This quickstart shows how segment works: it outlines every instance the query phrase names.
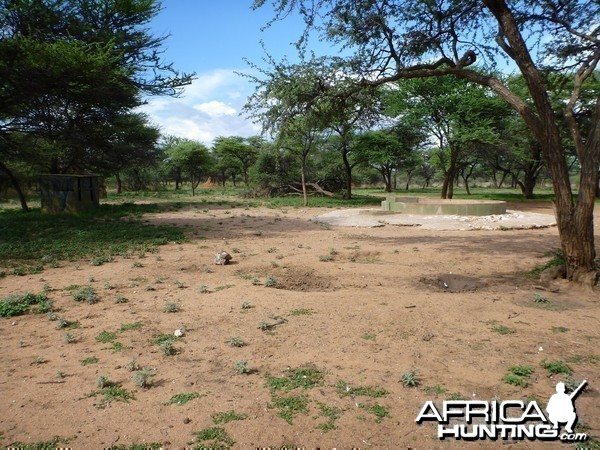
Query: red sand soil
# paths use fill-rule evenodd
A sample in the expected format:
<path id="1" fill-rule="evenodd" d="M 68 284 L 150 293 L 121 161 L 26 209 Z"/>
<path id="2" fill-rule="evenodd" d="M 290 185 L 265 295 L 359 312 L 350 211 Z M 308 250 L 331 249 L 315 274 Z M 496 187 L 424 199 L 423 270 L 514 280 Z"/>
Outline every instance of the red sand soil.
<path id="1" fill-rule="evenodd" d="M 45 284 L 61 318 L 81 323 L 78 329 L 64 330 L 43 314 L 0 319 L 3 346 L 0 355 L 0 443 L 48 441 L 55 435 L 70 439 L 66 447 L 93 448 L 159 441 L 166 448 L 183 448 L 195 439 L 193 433 L 209 427 L 222 427 L 239 448 L 294 446 L 309 448 L 558 448 L 561 444 L 532 441 L 519 443 L 439 441 L 433 423 L 417 425 L 414 420 L 427 399 L 440 403 L 452 393 L 467 399 L 536 399 L 545 405 L 561 376 L 552 376 L 540 365 L 543 360 L 569 362 L 575 380 L 589 380 L 589 387 L 576 400 L 577 413 L 589 436 L 600 436 L 599 370 L 600 293 L 556 281 L 549 292 L 537 289 L 538 282 L 521 274 L 547 261 L 544 253 L 559 246 L 556 228 L 500 231 L 438 231 L 407 227 L 357 228 L 326 227 L 309 220 L 327 209 L 251 209 L 205 206 L 146 216 L 145 221 L 185 226 L 191 241 L 161 247 L 159 253 L 93 266 L 85 260 L 25 277 L 8 276 L 0 281 L 0 299 L 14 293 L 41 292 Z M 273 406 L 274 398 L 265 384 L 268 376 L 283 377 L 298 368 L 312 368 L 324 374 L 321 385 L 276 395 L 304 395 L 309 401 L 307 414 L 299 413 L 289 425 Z M 101 396 L 89 397 L 101 375 L 134 393 L 136 399 L 101 407 Z M 131 360 L 156 370 L 153 387 L 137 388 L 126 365 Z M 175 355 L 168 356 L 150 340 L 157 335 L 186 328 Z M 529 365 L 535 369 L 526 388 L 509 385 L 501 380 L 513 365 Z M 66 288 L 71 285 L 93 286 L 102 298 L 98 304 L 76 303 Z M 140 322 L 140 328 L 117 333 L 116 339 L 126 347 L 119 352 L 95 339 L 103 331 L 118 331 L 123 325 Z M 352 387 L 370 386 L 388 391 L 383 397 L 340 396 L 336 384 Z M 233 410 L 246 419 L 214 425 L 213 414 Z M 329 432 L 317 427 L 328 422 L 320 405 L 341 409 Z M 173 395 L 183 393 L 202 394 L 184 405 L 164 405 Z M 405 387 L 399 378 L 407 371 L 416 371 L 421 383 L 416 387 Z M 232 265 L 214 266 L 214 254 L 223 249 L 233 256 Z M 237 373 L 233 365 L 247 359 L 250 374 Z M 369 410 L 378 403 L 389 415 L 380 419 Z M 236 335 L 247 344 L 236 348 L 227 342 Z M 552 213 L 547 204 L 534 205 L 533 212 Z M 178 303 L 180 312 L 166 313 L 165 304 Z M 260 322 L 281 323 L 267 330 L 258 329 Z M 493 330 L 501 325 L 515 332 L 503 335 Z M 536 293 L 550 299 L 548 303 L 533 302 Z M 99 362 L 83 366 L 80 361 L 95 356 Z M 63 339 L 67 331 L 77 340 L 71 344 Z M 126 297 L 127 303 L 114 303 L 117 296 Z M 527 205 L 510 205 L 510 209 L 525 209 Z M 253 306 L 243 310 L 244 301 Z"/>

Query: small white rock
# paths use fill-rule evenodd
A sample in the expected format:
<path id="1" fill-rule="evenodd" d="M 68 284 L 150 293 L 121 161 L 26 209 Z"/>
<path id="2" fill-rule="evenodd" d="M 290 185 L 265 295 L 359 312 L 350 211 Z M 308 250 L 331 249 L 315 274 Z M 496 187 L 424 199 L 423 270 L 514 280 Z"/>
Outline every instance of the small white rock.
<path id="1" fill-rule="evenodd" d="M 184 336 L 185 333 L 184 332 L 182 329 L 178 329 L 176 330 L 175 330 L 174 334 L 176 337 L 180 337 Z"/>
<path id="2" fill-rule="evenodd" d="M 538 350 L 540 352 L 544 351 L 543 350 L 543 347 L 540 346 Z"/>

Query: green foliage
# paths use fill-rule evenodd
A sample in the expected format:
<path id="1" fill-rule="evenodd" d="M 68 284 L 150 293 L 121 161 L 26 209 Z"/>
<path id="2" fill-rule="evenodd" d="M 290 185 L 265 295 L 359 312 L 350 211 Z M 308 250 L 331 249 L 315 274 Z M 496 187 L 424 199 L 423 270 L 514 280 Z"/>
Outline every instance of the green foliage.
<path id="1" fill-rule="evenodd" d="M 134 394 L 130 392 L 118 385 L 110 383 L 108 386 L 88 394 L 88 397 L 95 397 L 99 395 L 103 395 L 103 399 L 99 402 L 98 407 L 103 408 L 108 407 L 112 401 L 119 401 L 127 403 L 131 400 L 135 400 L 136 398 Z"/>
<path id="2" fill-rule="evenodd" d="M 280 397 L 275 397 L 272 403 L 268 404 L 268 408 L 275 408 L 279 409 L 277 415 L 291 425 L 293 424 L 293 420 L 295 416 L 301 413 L 306 414 L 308 413 L 308 407 L 309 401 L 307 397 L 303 395 L 294 395 L 296 396 Z"/>
<path id="3" fill-rule="evenodd" d="M 130 331 L 137 330 L 143 327 L 143 323 L 139 322 L 134 322 L 136 323 L 126 324 L 122 324 L 118 331 L 122 333 L 125 332 Z"/>
<path id="4" fill-rule="evenodd" d="M 80 360 L 80 362 L 82 366 L 86 366 L 91 364 L 95 364 L 99 362 L 99 360 L 97 357 L 93 356 L 91 357 L 90 357 Z"/>
<path id="5" fill-rule="evenodd" d="M 384 406 L 380 404 L 376 403 L 375 405 L 369 406 L 361 406 L 365 409 L 372 414 L 376 416 L 375 422 L 379 423 L 384 419 L 382 418 L 390 417 L 390 415 L 388 409 Z"/>
<path id="6" fill-rule="evenodd" d="M 416 387 L 420 385 L 421 384 L 420 379 L 416 371 L 407 371 L 402 374 L 400 378 L 400 382 L 406 387 Z"/>
<path id="7" fill-rule="evenodd" d="M 72 292 L 73 300 L 80 302 L 87 302 L 88 304 L 92 304 L 99 303 L 100 299 L 94 288 L 90 286 L 83 286 Z"/>
<path id="8" fill-rule="evenodd" d="M 17 262 L 25 264 L 34 264 L 50 254 L 54 260 L 78 260 L 89 258 L 116 256 L 129 252 L 155 251 L 158 246 L 173 241 L 182 242 L 185 238 L 181 229 L 173 226 L 155 226 L 146 224 L 134 218 L 142 213 L 159 211 L 163 208 L 156 205 L 142 205 L 124 204 L 120 205 L 102 205 L 97 211 L 77 214 L 49 215 L 36 210 L 26 213 L 9 209 L 0 211 L 0 265 L 11 266 Z"/>
<path id="9" fill-rule="evenodd" d="M 209 427 L 191 434 L 196 435 L 196 442 L 202 444 L 197 448 L 201 449 L 212 448 L 230 448 L 235 442 L 227 433 L 223 427 Z"/>
<path id="10" fill-rule="evenodd" d="M 240 374 L 249 374 L 253 372 L 254 371 L 250 368 L 249 363 L 247 360 L 239 360 L 234 363 L 234 370 Z"/>
<path id="11" fill-rule="evenodd" d="M 571 368 L 567 364 L 562 361 L 548 361 L 545 358 L 540 364 L 543 368 L 547 370 L 551 374 L 563 374 L 569 376 L 571 376 L 573 372 Z"/>
<path id="12" fill-rule="evenodd" d="M 234 421 L 244 420 L 248 418 L 248 415 L 243 413 L 237 413 L 233 410 L 224 412 L 216 413 L 211 416 L 214 424 L 225 424 Z"/>
<path id="13" fill-rule="evenodd" d="M 177 303 L 166 303 L 163 309 L 165 311 L 163 312 L 172 313 L 179 312 L 181 308 L 179 304 Z"/>
<path id="14" fill-rule="evenodd" d="M 268 374 L 266 376 L 266 382 L 265 386 L 268 387 L 272 394 L 274 394 L 279 391 L 288 392 L 297 388 L 310 389 L 324 384 L 324 373 L 314 368 L 300 368 L 293 369 L 291 368 L 286 370 L 286 375 L 282 377 L 275 377 Z"/>
<path id="15" fill-rule="evenodd" d="M 340 418 L 343 411 L 341 408 L 333 407 L 320 402 L 317 402 L 321 415 L 327 419 L 326 423 L 317 424 L 317 428 L 319 429 L 324 433 L 325 433 L 331 430 L 336 429 L 335 421 Z"/>
<path id="16" fill-rule="evenodd" d="M 492 332 L 493 331 L 499 334 L 504 335 L 512 334 L 516 333 L 516 330 L 512 329 L 502 325 L 498 325 L 498 326 L 492 328 Z"/>
<path id="17" fill-rule="evenodd" d="M 22 450 L 55 450 L 60 447 L 68 447 L 70 439 L 66 438 L 62 438 L 58 436 L 54 436 L 52 440 L 43 442 L 28 443 L 14 442 L 6 446 L 6 448 Z"/>
<path id="18" fill-rule="evenodd" d="M 346 382 L 340 380 L 336 383 L 335 387 L 338 394 L 341 398 L 348 396 L 354 397 L 361 396 L 376 398 L 387 396 L 389 392 L 383 388 L 380 388 L 368 386 L 361 386 L 353 387 L 349 386 Z"/>
<path id="19" fill-rule="evenodd" d="M 137 371 L 133 374 L 132 379 L 135 385 L 141 388 L 146 389 L 150 388 L 153 384 L 153 379 L 156 374 L 156 370 L 145 367 L 142 369 Z"/>
<path id="20" fill-rule="evenodd" d="M 551 259 L 542 265 L 536 267 L 532 270 L 527 273 L 528 276 L 532 278 L 538 278 L 543 271 L 547 269 L 552 267 L 561 266 L 566 264 L 566 260 L 563 253 L 561 249 L 556 249 L 547 253 L 545 256 L 551 257 Z"/>
<path id="21" fill-rule="evenodd" d="M 301 308 L 299 309 L 291 310 L 289 314 L 292 316 L 311 315 L 315 312 L 311 309 Z"/>
<path id="22" fill-rule="evenodd" d="M 521 387 L 527 387 L 529 383 L 528 382 L 529 379 L 534 370 L 531 366 L 524 366 L 516 365 L 509 368 L 508 372 L 503 376 L 502 381 L 508 384 Z"/>
<path id="23" fill-rule="evenodd" d="M 51 311 L 52 306 L 51 302 L 44 293 L 35 295 L 37 294 L 25 293 L 27 294 L 14 294 L 0 300 L 0 317 L 10 317 L 25 314 L 28 312 L 33 311 L 41 313 L 45 313 Z M 37 309 L 32 307 L 37 304 Z"/>
<path id="24" fill-rule="evenodd" d="M 107 343 L 112 342 L 116 339 L 117 335 L 116 332 L 113 332 L 103 331 L 96 337 L 96 341 L 103 343 Z"/>
<path id="25" fill-rule="evenodd" d="M 185 404 L 194 399 L 202 397 L 202 395 L 198 393 L 183 393 L 179 394 L 176 394 L 171 397 L 169 401 L 162 404 L 166 406 L 173 404 L 181 406 Z"/>
<path id="26" fill-rule="evenodd" d="M 236 347 L 242 347 L 246 345 L 246 344 L 242 338 L 238 336 L 233 336 L 235 337 L 231 337 L 228 342 L 231 346 Z"/>

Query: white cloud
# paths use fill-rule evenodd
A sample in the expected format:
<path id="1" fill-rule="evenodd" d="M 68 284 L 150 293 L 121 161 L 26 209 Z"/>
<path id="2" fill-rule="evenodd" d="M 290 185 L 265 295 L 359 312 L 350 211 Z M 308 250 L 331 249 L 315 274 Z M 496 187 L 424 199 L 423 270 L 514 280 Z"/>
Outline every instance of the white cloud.
<path id="1" fill-rule="evenodd" d="M 148 99 L 148 104 L 140 107 L 140 111 L 145 112 L 153 123 L 160 127 L 162 133 L 198 140 L 210 146 L 217 136 L 241 136 L 246 137 L 260 134 L 261 129 L 250 120 L 238 114 L 242 110 L 248 95 L 253 92 L 254 88 L 247 78 L 241 77 L 232 70 L 220 70 L 199 74 L 192 84 L 187 87 L 180 98 L 162 97 L 156 97 Z"/>
<path id="2" fill-rule="evenodd" d="M 201 104 L 194 105 L 194 109 L 198 110 L 207 114 L 212 117 L 219 116 L 228 116 L 236 114 L 237 110 L 229 106 L 222 102 L 213 100 L 213 101 L 201 103 Z"/>

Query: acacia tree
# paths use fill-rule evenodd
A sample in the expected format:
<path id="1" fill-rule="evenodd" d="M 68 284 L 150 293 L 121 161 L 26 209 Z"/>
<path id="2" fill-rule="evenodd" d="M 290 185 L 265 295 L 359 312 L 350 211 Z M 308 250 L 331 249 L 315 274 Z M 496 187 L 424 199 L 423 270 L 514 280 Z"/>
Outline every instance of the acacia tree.
<path id="1" fill-rule="evenodd" d="M 287 150 L 298 158 L 301 168 L 301 182 L 304 205 L 309 204 L 306 183 L 306 176 L 308 156 L 314 148 L 318 136 L 327 126 L 326 118 L 327 104 L 326 97 L 321 96 L 325 86 L 327 71 L 319 60 L 303 61 L 297 64 L 290 64 L 286 61 L 280 64 L 270 58 L 271 70 L 259 68 L 255 65 L 249 64 L 262 73 L 262 78 L 249 76 L 256 86 L 254 94 L 250 96 L 244 108 L 249 115 L 262 123 L 264 130 L 276 136 L 278 146 Z"/>
<path id="2" fill-rule="evenodd" d="M 190 178 L 192 189 L 192 196 L 195 196 L 195 190 L 199 183 L 202 175 L 210 171 L 214 162 L 207 147 L 203 144 L 196 141 L 185 139 L 178 139 L 173 142 L 172 146 L 166 148 L 168 159 L 168 163 L 179 168 L 180 173 L 187 174 Z"/>
<path id="3" fill-rule="evenodd" d="M 393 176 L 396 171 L 409 165 L 413 165 L 414 155 L 417 146 L 423 141 L 425 136 L 416 128 L 407 123 L 399 123 L 395 127 L 388 129 L 369 131 L 359 136 L 356 143 L 356 149 L 365 164 L 376 169 L 382 175 L 385 185 L 385 191 L 389 193 L 393 190 Z"/>
<path id="4" fill-rule="evenodd" d="M 213 149 L 216 155 L 223 158 L 224 162 L 234 160 L 242 171 L 242 173 L 245 185 L 248 186 L 249 181 L 248 176 L 248 169 L 256 162 L 258 155 L 258 147 L 261 144 L 255 139 L 249 142 L 244 138 L 236 136 L 230 137 L 217 137 L 213 144 Z M 258 144 L 255 146 L 251 145 L 251 143 Z"/>
<path id="5" fill-rule="evenodd" d="M 19 193 L 18 181 L 8 166 L 26 163 L 45 163 L 47 171 L 58 173 L 74 169 L 81 170 L 94 169 L 93 160 L 99 152 L 107 153 L 106 130 L 142 103 L 141 94 L 156 94 L 177 95 L 183 86 L 191 81 L 191 75 L 180 74 L 162 60 L 161 54 L 164 37 L 153 37 L 145 26 L 161 9 L 155 0 L 0 0 L 0 103 L 0 170 L 6 171 Z M 48 145 L 34 153 L 20 145 L 23 135 L 43 141 Z M 115 146 L 106 161 L 118 159 L 112 157 L 120 152 L 119 146 Z M 21 192 L 22 209 L 28 208 Z M 139 131 L 134 125 L 133 135 Z"/>
<path id="6" fill-rule="evenodd" d="M 303 44 L 312 29 L 322 32 L 321 37 L 347 49 L 351 54 L 346 61 L 364 86 L 380 85 L 406 78 L 434 77 L 450 74 L 490 88 L 520 114 L 528 128 L 539 143 L 553 184 L 557 224 L 569 279 L 595 283 L 597 277 L 595 257 L 593 214 L 600 161 L 600 96 L 596 97 L 592 109 L 583 112 L 580 100 L 582 89 L 594 75 L 600 59 L 600 30 L 597 19 L 600 15 L 600 4 L 594 0 L 531 0 L 507 3 L 503 0 L 484 0 L 468 2 L 457 0 L 272 0 L 276 19 L 281 19 L 296 11 L 304 16 L 308 28 L 301 38 Z M 488 62 L 504 58 L 517 66 L 525 81 L 532 103 L 526 102 L 503 81 L 484 68 L 484 64 L 474 65 L 478 58 Z M 573 83 L 560 115 L 555 111 L 545 75 L 550 72 L 569 74 Z M 569 131 L 581 166 L 578 194 L 574 201 L 569 175 L 566 150 L 558 124 L 564 120 Z M 590 127 L 582 126 L 582 117 L 593 116 Z M 255 0 L 254 8 L 262 7 L 268 0 Z"/>
<path id="7" fill-rule="evenodd" d="M 409 119 L 424 126 L 435 138 L 437 146 L 437 161 L 444 174 L 441 198 L 453 198 L 453 183 L 465 162 L 465 155 L 468 149 L 477 143 L 493 143 L 498 140 L 493 125 L 507 112 L 503 103 L 496 98 L 489 96 L 485 89 L 476 84 L 449 76 L 443 77 L 406 80 L 400 80 L 393 84 L 393 88 L 386 91 L 385 100 L 388 113 Z"/>

